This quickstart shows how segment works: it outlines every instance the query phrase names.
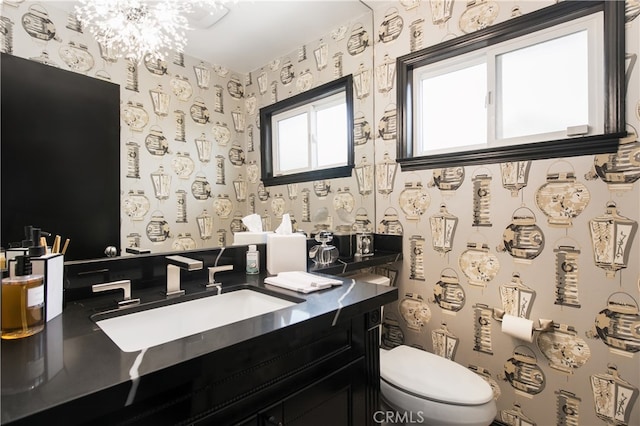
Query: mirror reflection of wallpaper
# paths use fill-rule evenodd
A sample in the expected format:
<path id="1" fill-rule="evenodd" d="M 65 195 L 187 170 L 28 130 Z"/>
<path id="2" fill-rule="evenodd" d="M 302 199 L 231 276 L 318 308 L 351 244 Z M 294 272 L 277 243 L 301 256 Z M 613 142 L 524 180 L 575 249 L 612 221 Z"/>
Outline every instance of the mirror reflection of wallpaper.
<path id="1" fill-rule="evenodd" d="M 54 2 L 3 2 L 0 41 L 1 51 L 121 84 L 121 228 L 122 252 L 127 247 L 141 247 L 157 252 L 229 245 L 233 243 L 233 234 L 244 229 L 241 218 L 253 212 L 261 215 L 264 230 L 275 230 L 284 213 L 290 213 L 294 226 L 309 233 L 319 229 L 349 228 L 356 223 L 356 211 L 363 210 L 373 221 L 375 212 L 374 205 L 373 93 L 372 42 L 371 16 L 367 12 L 336 28 L 328 28 L 326 36 L 318 40 L 301 40 L 299 48 L 246 75 L 229 70 L 222 64 L 210 64 L 189 56 L 176 54 L 161 61 L 144 60 L 140 63 L 116 58 L 113 53 L 98 45 L 82 28 L 74 17 L 57 8 Z M 356 135 L 355 170 L 353 177 L 267 188 L 260 182 L 259 108 L 350 73 L 354 74 L 356 85 L 355 107 L 357 119 L 354 128 Z"/>
<path id="2" fill-rule="evenodd" d="M 376 218 L 382 219 L 392 207 L 403 231 L 404 262 L 398 268 L 399 301 L 385 308 L 383 344 L 387 347 L 406 344 L 445 356 L 443 340 L 451 334 L 456 340 L 455 360 L 491 383 L 498 406 L 497 420 L 510 425 L 535 424 L 640 424 L 640 404 L 637 399 L 640 382 L 639 342 L 640 246 L 637 229 L 640 218 L 640 143 L 636 129 L 640 129 L 640 73 L 633 61 L 627 61 L 627 116 L 629 137 L 622 139 L 617 153 L 588 156 L 404 172 L 398 168 L 392 185 L 377 197 Z M 382 34 L 393 7 L 404 24 L 394 39 L 379 36 L 374 46 L 377 68 L 405 54 L 556 3 L 552 1 L 397 1 L 373 6 L 376 30 Z M 380 124 L 375 147 L 377 162 L 395 155 L 394 115 L 388 106 L 394 103 L 396 86 L 386 92 L 376 92 L 376 122 Z M 532 320 L 553 319 L 553 327 L 546 333 L 535 333 L 531 343 L 503 334 L 495 310 L 507 310 Z M 640 48 L 640 21 L 631 2 L 627 2 L 627 57 L 636 57 Z M 414 313 L 420 300 L 429 301 L 430 315 L 417 326 Z M 448 223 L 452 232 L 448 239 L 443 231 Z M 465 116 L 459 116 L 456 125 L 464 126 Z M 419 189 L 413 182 L 425 183 Z"/>

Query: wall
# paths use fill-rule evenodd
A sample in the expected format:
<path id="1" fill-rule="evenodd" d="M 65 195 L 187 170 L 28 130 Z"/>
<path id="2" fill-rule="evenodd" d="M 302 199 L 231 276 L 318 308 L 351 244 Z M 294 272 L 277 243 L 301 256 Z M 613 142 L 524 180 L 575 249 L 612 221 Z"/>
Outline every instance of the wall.
<path id="1" fill-rule="evenodd" d="M 640 383 L 638 317 L 639 234 L 631 242 L 628 266 L 607 277 L 607 271 L 595 265 L 588 222 L 605 214 L 607 201 L 615 201 L 619 214 L 637 223 L 640 217 L 640 183 L 626 185 L 608 184 L 599 178 L 592 179 L 594 164 L 608 157 L 580 156 L 531 162 L 527 182 L 519 190 L 505 187 L 503 179 L 508 164 L 496 164 L 414 172 L 397 172 L 393 193 L 377 196 L 376 217 L 380 220 L 391 207 L 403 228 L 405 261 L 398 268 L 399 302 L 386 307 L 383 343 L 388 347 L 403 343 L 446 356 L 477 372 L 492 384 L 499 411 L 498 419 L 510 424 L 640 424 L 640 407 L 636 397 Z M 373 4 L 375 9 L 374 33 L 382 34 L 390 27 L 402 29 L 396 37 L 377 37 L 375 47 L 376 68 L 406 53 L 463 34 L 459 24 L 468 4 L 462 1 L 453 2 L 451 17 L 437 25 L 430 6 L 444 2 L 406 1 Z M 515 293 L 514 274 L 534 297 L 528 296 L 528 319 L 552 319 L 560 328 L 540 335 L 530 343 L 501 333 L 501 323 L 490 317 L 494 308 L 513 310 L 515 301 L 502 301 Z M 576 216 L 569 226 L 552 226 L 545 211 L 553 212 L 547 173 L 574 172 L 575 181 L 558 186 L 559 193 L 579 195 L 572 200 Z M 638 150 L 640 81 L 637 67 L 628 68 L 627 120 L 635 154 Z M 522 231 L 544 245 L 536 257 L 525 263 L 498 248 Z M 440 213 L 441 204 L 458 220 L 449 251 L 437 247 L 440 233 L 430 227 L 430 220 Z M 596 337 L 596 325 L 612 333 L 621 316 L 635 323 L 635 330 L 625 336 L 628 347 L 612 348 Z M 504 21 L 516 13 L 527 13 L 554 2 L 513 1 L 485 2 L 498 12 L 494 22 Z M 616 402 L 610 393 L 594 396 L 590 383 L 601 383 L 614 365 L 620 378 L 628 383 Z M 376 92 L 376 123 L 383 119 L 386 109 L 394 109 L 396 87 L 388 93 Z M 640 19 L 636 18 L 626 24 L 628 54 L 637 57 Z M 378 162 L 384 152 L 395 153 L 395 139 L 376 138 L 376 158 Z M 515 214 L 534 217 L 536 229 L 515 228 L 511 225 Z M 421 182 L 423 194 L 417 196 L 404 189 Z M 635 159 L 631 167 L 634 181 L 640 176 L 640 165 Z M 566 258 L 565 271 L 556 271 L 556 258 Z M 419 199 L 417 211 L 406 201 L 410 199 Z M 534 379 L 518 381 L 519 376 L 529 374 Z M 484 250 L 477 249 L 476 243 L 486 244 Z M 463 126 L 465 117 L 460 116 L 458 125 Z M 628 313 L 607 312 L 607 308 Z"/>
<path id="2" fill-rule="evenodd" d="M 328 68 L 316 69 L 312 53 L 322 42 L 310 41 L 296 52 L 275 59 L 247 77 L 215 65 L 208 89 L 198 88 L 193 67 L 199 60 L 185 57 L 183 66 L 167 60 L 167 73 L 156 75 L 143 66 L 138 69 L 138 92 L 127 89 L 127 65 L 121 60 L 113 64 L 102 59 L 94 42 L 66 27 L 67 15 L 46 4 L 61 41 L 38 42 L 21 28 L 20 20 L 30 7 L 25 2 L 16 8 L 3 4 L 3 15 L 13 23 L 13 54 L 25 57 L 38 57 L 44 49 L 59 66 L 68 68 L 60 56 L 60 49 L 75 39 L 85 42 L 96 63 L 87 73 L 93 76 L 108 73 L 113 81 L 122 84 L 122 100 L 142 103 L 150 119 L 139 133 L 122 123 L 123 150 L 130 139 L 140 146 L 140 177 L 127 177 L 127 157 L 123 155 L 123 244 L 128 244 L 128 236 L 139 233 L 141 244 L 162 251 L 173 248 L 218 246 L 216 230 L 224 230 L 229 240 L 235 213 L 251 211 L 250 194 L 257 196 L 255 209 L 276 227 L 283 203 L 303 225 L 302 190 L 310 196 L 309 215 L 326 207 L 329 216 L 346 220 L 332 220 L 332 227 L 354 220 L 360 206 L 371 206 L 375 196 L 375 214 L 367 207 L 367 221 L 380 232 L 403 233 L 405 261 L 395 266 L 401 300 L 385 309 L 384 345 L 404 343 L 442 354 L 477 372 L 492 384 L 499 408 L 498 419 L 513 425 L 525 420 L 537 424 L 640 424 L 640 409 L 635 398 L 640 382 L 637 333 L 625 336 L 629 347 L 611 348 L 597 337 L 596 325 L 612 333 L 621 318 L 638 323 L 639 244 L 637 234 L 630 246 L 628 265 L 608 278 L 605 270 L 595 265 L 588 222 L 604 214 L 608 200 L 615 201 L 619 214 L 636 222 L 640 219 L 640 183 L 631 183 L 626 187 L 588 178 L 601 158 L 586 156 L 531 162 L 526 184 L 513 192 L 502 184 L 504 165 L 498 164 L 447 171 L 433 170 L 405 173 L 398 169 L 391 192 L 383 189 L 379 177 L 371 194 L 360 195 L 355 177 L 327 182 L 334 192 L 324 195 L 322 185 L 298 184 L 298 198 L 289 198 L 286 187 L 271 187 L 269 199 L 259 186 L 257 108 L 275 101 L 270 88 L 275 87 L 279 100 L 298 91 L 297 79 L 285 85 L 280 81 L 282 70 L 292 70 L 298 78 L 309 68 L 315 85 L 332 77 L 332 59 L 342 57 L 342 74 L 361 72 L 361 55 L 375 53 L 375 64 L 363 67 L 369 70 L 368 94 L 357 107 L 364 108 L 370 137 L 356 152 L 356 165 L 364 149 L 376 148 L 368 162 L 382 165 L 385 154 L 395 157 L 395 78 L 384 86 L 385 66 L 403 54 L 462 34 L 459 24 L 468 2 L 453 2 L 452 14 L 446 21 L 436 24 L 430 6 L 438 1 L 370 2 L 374 9 L 374 28 L 366 34 L 371 44 L 364 52 L 350 55 L 348 41 L 359 21 L 344 24 L 348 32 L 339 40 L 334 39 L 335 30 L 325 38 L 330 50 Z M 490 317 L 494 308 L 512 308 L 501 300 L 500 286 L 506 296 L 515 273 L 535 295 L 527 317 L 552 319 L 561 328 L 530 343 L 514 339 L 500 332 L 500 323 Z M 569 227 L 553 227 L 535 199 L 545 193 L 547 172 L 575 172 L 576 181 L 562 188 L 590 194 Z M 528 264 L 498 249 L 516 212 L 533 213 L 543 250 Z M 188 77 L 194 93 L 183 102 L 173 91 L 168 117 L 158 117 L 153 112 L 148 91 L 161 84 L 168 93 L 177 74 Z M 443 254 L 434 248 L 430 218 L 439 213 L 442 202 L 458 220 L 450 251 Z M 637 70 L 629 59 L 627 107 L 631 143 L 638 143 L 640 83 Z M 590 386 L 613 368 L 630 389 L 614 402 L 612 393 L 594 396 Z M 504 21 L 516 13 L 526 13 L 553 3 L 528 1 L 487 2 L 499 10 L 494 22 Z M 154 195 L 150 174 L 161 166 L 173 176 L 168 200 L 158 200 Z M 155 212 L 162 212 L 172 236 L 152 244 L 145 232 Z M 144 144 L 152 129 L 161 128 L 168 141 L 170 153 L 154 156 Z M 640 18 L 626 23 L 628 55 L 638 54 Z M 201 239 L 194 219 L 205 210 L 215 219 L 211 239 Z M 210 122 L 201 127 L 188 115 L 197 98 L 202 98 L 210 113 Z M 407 208 L 405 187 L 422 183 L 421 208 L 418 213 Z M 190 190 L 200 171 L 211 185 L 211 196 L 199 202 Z M 203 134 L 213 142 L 210 162 L 200 162 L 194 140 Z M 466 274 L 471 254 L 483 270 L 482 285 L 472 284 Z M 348 186 L 354 202 L 349 216 L 335 209 L 344 198 L 336 190 Z M 236 201 L 232 182 L 241 175 L 248 181 L 247 201 Z M 433 341 L 433 333 L 442 330 L 444 322 L 454 346 L 444 351 Z M 187 223 L 176 223 L 179 189 L 187 193 Z M 176 141 L 175 109 L 186 113 L 185 142 Z M 177 160 L 178 152 L 188 153 L 195 165 L 185 180 L 178 176 L 188 173 Z M 244 154 L 244 164 L 233 166 L 229 150 L 238 142 Z M 531 372 L 539 379 L 519 389 L 515 375 Z M 233 207 L 216 209 L 213 202 L 219 194 L 227 194 Z M 224 184 L 218 183 L 215 156 L 224 157 Z M 556 257 L 572 258 L 566 271 L 556 274 Z M 129 191 L 144 191 L 149 206 L 127 197 Z M 246 121 L 236 132 L 231 112 L 239 110 Z M 222 88 L 223 112 L 216 112 L 216 86 Z M 222 131 L 211 133 L 212 126 L 218 122 L 229 129 L 228 141 Z M 260 94 L 258 77 L 267 75 L 268 89 Z M 639 166 L 636 161 L 630 169 L 637 180 Z M 485 242 L 486 250 L 467 250 Z M 189 233 L 193 241 L 177 237 Z M 453 176 L 454 187 L 444 188 Z M 560 297 L 563 284 L 569 294 Z M 298 80 L 305 87 L 308 76 Z M 241 90 L 245 98 L 233 97 Z M 306 52 L 307 60 L 297 61 Z"/>

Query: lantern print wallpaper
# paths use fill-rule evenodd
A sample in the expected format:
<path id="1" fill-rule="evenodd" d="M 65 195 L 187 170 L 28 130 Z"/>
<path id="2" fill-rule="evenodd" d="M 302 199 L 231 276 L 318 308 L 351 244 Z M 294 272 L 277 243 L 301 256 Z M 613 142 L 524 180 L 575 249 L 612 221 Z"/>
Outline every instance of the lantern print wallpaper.
<path id="1" fill-rule="evenodd" d="M 384 310 L 384 330 L 402 339 L 385 340 L 387 346 L 406 344 L 449 358 L 455 341 L 455 360 L 491 383 L 498 406 L 497 425 L 551 425 L 640 424 L 640 406 L 636 397 L 640 384 L 639 312 L 640 290 L 640 243 L 637 230 L 640 215 L 640 171 L 637 105 L 640 101 L 640 68 L 632 59 L 626 63 L 627 133 L 616 153 L 529 161 L 516 161 L 475 166 L 455 165 L 444 168 L 403 171 L 400 167 L 385 176 L 376 169 L 376 188 L 383 188 L 376 199 L 376 219 L 381 220 L 393 207 L 402 226 L 404 261 L 396 267 L 400 300 Z M 373 4 L 376 28 L 390 18 L 394 7 L 404 22 L 400 34 L 392 41 L 375 40 L 374 47 L 377 66 L 398 57 L 556 3 L 556 1 L 461 1 L 415 0 Z M 375 110 L 380 132 L 376 138 L 376 166 L 394 158 L 391 104 L 398 89 L 395 85 L 386 93 L 376 93 Z M 546 332 L 534 332 L 531 343 L 502 333 L 500 316 L 504 311 L 537 322 L 543 317 L 553 322 Z M 626 42 L 627 57 L 637 57 L 640 50 L 640 22 L 635 1 L 627 1 Z M 418 326 L 415 317 L 406 314 L 407 307 L 418 306 L 420 300 L 428 302 L 431 317 Z M 465 126 L 465 116 L 452 117 L 458 126 Z"/>
<path id="2" fill-rule="evenodd" d="M 497 425 L 640 425 L 640 352 L 639 348 L 640 246 L 637 229 L 640 218 L 640 68 L 640 22 L 638 0 L 626 0 L 626 133 L 615 153 L 577 156 L 539 160 L 403 171 L 395 161 L 398 143 L 396 58 L 554 4 L 556 0 L 385 0 L 365 2 L 372 11 L 332 29 L 316 40 L 299 40 L 298 47 L 246 74 L 179 53 L 162 61 L 126 62 L 100 47 L 53 2 L 3 2 L 0 20 L 0 51 L 99 78 L 106 78 L 121 85 L 121 220 L 122 251 L 130 245 L 160 251 L 233 245 L 233 234 L 243 229 L 242 217 L 253 212 L 261 216 L 265 230 L 275 230 L 283 213 L 291 213 L 294 225 L 311 234 L 320 230 L 361 229 L 402 237 L 404 259 L 375 272 L 389 275 L 400 299 L 384 308 L 381 345 L 388 348 L 404 344 L 449 357 L 490 383 L 498 406 Z M 350 177 L 266 188 L 260 180 L 260 138 L 258 109 L 350 73 L 354 79 L 354 159 L 357 168 Z M 552 327 L 527 342 L 503 333 L 496 312 L 506 310 L 536 321 L 542 318 L 552 320 Z M 451 118 L 462 127 L 470 118 L 461 113 Z"/>

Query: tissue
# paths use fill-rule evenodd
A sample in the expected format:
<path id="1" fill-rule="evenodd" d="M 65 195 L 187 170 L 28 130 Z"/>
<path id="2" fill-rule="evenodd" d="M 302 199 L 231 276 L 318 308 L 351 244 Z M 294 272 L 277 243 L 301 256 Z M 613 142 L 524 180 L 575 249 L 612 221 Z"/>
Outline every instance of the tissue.
<path id="1" fill-rule="evenodd" d="M 242 221 L 248 230 L 247 232 L 236 232 L 234 235 L 234 245 L 266 244 L 267 239 L 267 235 L 270 232 L 263 231 L 261 217 L 257 214 L 252 214 L 242 218 Z"/>
<path id="2" fill-rule="evenodd" d="M 245 225 L 249 232 L 263 232 L 261 216 L 257 214 L 252 214 L 242 218 L 242 223 Z"/>
<path id="3" fill-rule="evenodd" d="M 282 217 L 282 221 L 275 231 L 276 234 L 283 235 L 288 235 L 292 234 L 292 226 L 290 216 L 288 213 L 284 213 Z"/>
<path id="4" fill-rule="evenodd" d="M 533 336 L 534 326 L 533 321 L 529 320 L 529 319 L 505 314 L 502 319 L 502 332 L 513 337 L 529 342 L 533 342 Z"/>

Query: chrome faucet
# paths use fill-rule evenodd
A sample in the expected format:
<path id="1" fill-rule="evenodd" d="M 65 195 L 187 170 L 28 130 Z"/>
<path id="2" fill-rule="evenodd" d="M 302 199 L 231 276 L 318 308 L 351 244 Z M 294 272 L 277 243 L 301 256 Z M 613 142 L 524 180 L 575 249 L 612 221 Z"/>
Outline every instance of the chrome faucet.
<path id="1" fill-rule="evenodd" d="M 191 271 L 199 270 L 203 268 L 203 262 L 199 260 L 189 258 L 177 255 L 173 255 L 171 256 L 166 256 L 165 258 L 167 262 L 167 279 L 166 296 L 184 295 L 185 291 L 180 288 L 180 269 Z"/>
<path id="2" fill-rule="evenodd" d="M 134 304 L 138 304 L 141 300 L 139 298 L 133 299 L 131 297 L 131 284 L 130 280 L 121 280 L 117 281 L 92 285 L 92 290 L 94 293 L 99 292 L 116 289 L 122 289 L 124 293 L 124 299 L 118 302 L 118 306 L 122 307 Z"/>
<path id="3" fill-rule="evenodd" d="M 211 288 L 213 287 L 217 289 L 218 296 L 222 290 L 222 283 L 216 281 L 214 276 L 216 272 L 219 272 L 233 270 L 233 265 L 223 265 L 221 266 L 214 266 L 208 268 L 208 277 L 209 275 L 208 283 L 204 285 L 207 288 Z"/>

